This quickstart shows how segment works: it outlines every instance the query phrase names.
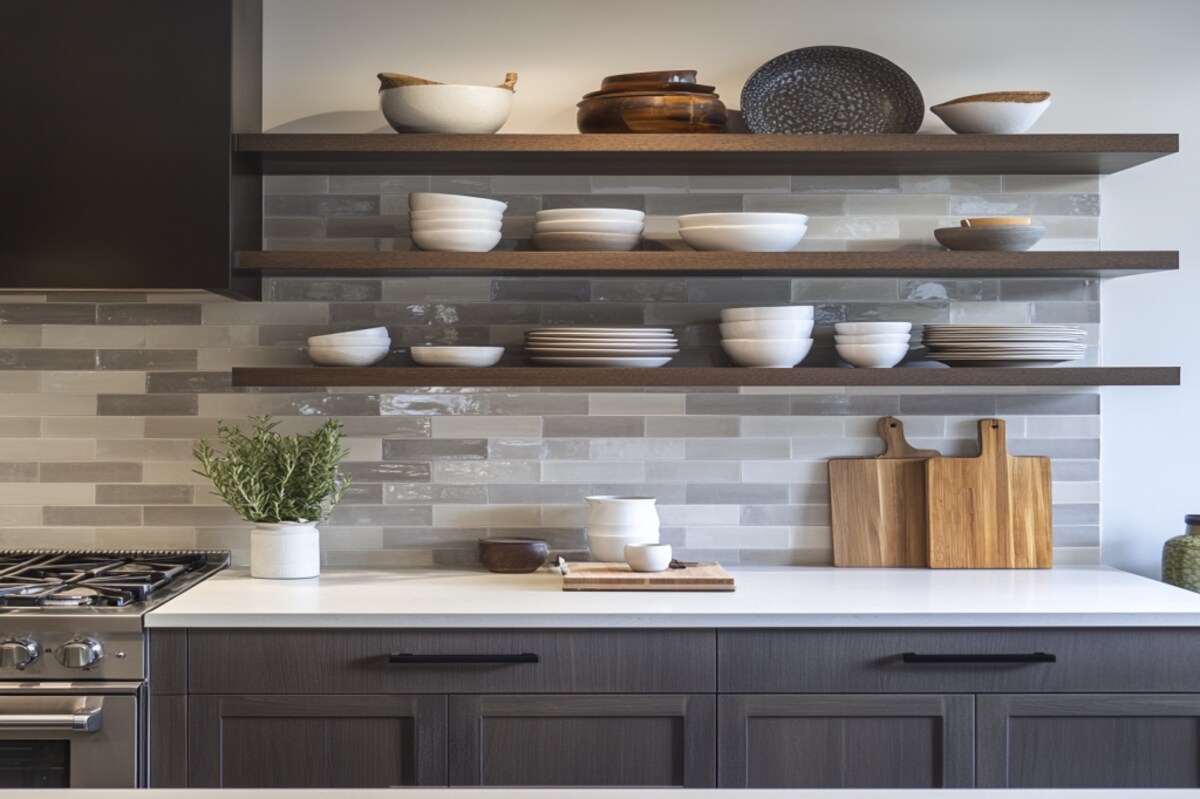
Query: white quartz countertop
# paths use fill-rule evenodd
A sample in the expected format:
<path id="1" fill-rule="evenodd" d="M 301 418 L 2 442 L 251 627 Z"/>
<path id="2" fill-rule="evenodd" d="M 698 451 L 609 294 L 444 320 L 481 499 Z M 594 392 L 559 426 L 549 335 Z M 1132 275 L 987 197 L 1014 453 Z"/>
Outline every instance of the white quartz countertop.
<path id="1" fill-rule="evenodd" d="M 491 799 L 1030 799 L 1051 796 L 1062 799 L 1198 799 L 1200 791 L 1184 789 L 1134 790 L 1098 790 L 947 789 L 925 790 L 901 789 L 844 790 L 643 789 L 431 789 L 399 788 L 383 790 L 357 789 L 290 789 L 256 790 L 239 789 L 143 790 L 38 790 L 37 799 L 128 799 L 131 795 L 141 799 L 284 799 L 291 796 L 306 799 Z M 0 796 L 30 796 L 30 791 L 0 790 Z"/>
<path id="2" fill-rule="evenodd" d="M 257 580 L 238 570 L 221 572 L 146 615 L 147 628 L 221 627 L 496 628 L 549 627 L 941 627 L 1020 626 L 1200 626 L 1200 595 L 1110 568 L 1094 566 L 1073 566 L 1044 570 L 841 569 L 804 567 L 731 569 L 738 585 L 734 593 L 658 592 L 563 592 L 560 574 L 547 568 L 530 575 L 496 575 L 483 572 L 442 571 L 335 571 L 306 581 Z"/>

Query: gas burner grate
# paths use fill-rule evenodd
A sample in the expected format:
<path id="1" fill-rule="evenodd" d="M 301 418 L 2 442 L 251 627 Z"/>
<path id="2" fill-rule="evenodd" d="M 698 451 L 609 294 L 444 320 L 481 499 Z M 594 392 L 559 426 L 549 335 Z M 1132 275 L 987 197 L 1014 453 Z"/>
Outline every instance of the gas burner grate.
<path id="1" fill-rule="evenodd" d="M 143 601 L 181 576 L 209 563 L 206 553 L 194 552 L 171 554 L 159 552 L 149 553 L 86 553 L 47 552 L 43 553 L 0 553 L 0 607 L 121 607 Z"/>

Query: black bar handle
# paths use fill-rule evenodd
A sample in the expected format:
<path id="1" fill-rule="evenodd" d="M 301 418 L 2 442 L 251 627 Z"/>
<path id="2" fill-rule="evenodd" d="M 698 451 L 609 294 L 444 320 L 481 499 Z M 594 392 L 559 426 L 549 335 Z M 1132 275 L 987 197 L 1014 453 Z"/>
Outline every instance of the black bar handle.
<path id="1" fill-rule="evenodd" d="M 539 663 L 539 656 L 533 653 L 507 654 L 438 654 L 428 655 L 405 653 L 392 653 L 389 657 L 389 664 L 506 664 Z"/>
<path id="2" fill-rule="evenodd" d="M 1057 661 L 1056 655 L 1042 652 L 1006 654 L 919 654 L 910 652 L 902 654 L 902 662 L 908 664 L 1014 664 L 1053 663 Z"/>

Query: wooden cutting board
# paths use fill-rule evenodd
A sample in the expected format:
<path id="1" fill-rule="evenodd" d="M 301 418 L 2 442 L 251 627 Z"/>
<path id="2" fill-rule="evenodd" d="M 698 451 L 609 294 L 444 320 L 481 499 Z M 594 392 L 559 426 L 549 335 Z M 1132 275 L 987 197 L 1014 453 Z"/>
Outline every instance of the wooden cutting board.
<path id="1" fill-rule="evenodd" d="M 934 568 L 1050 568 L 1052 563 L 1051 465 L 1047 457 L 1014 457 L 1007 452 L 1004 420 L 986 419 L 979 422 L 980 456 L 975 458 L 941 458 L 930 460 L 927 465 L 927 502 L 929 518 L 929 565 Z"/>
<path id="2" fill-rule="evenodd" d="M 885 444 L 883 454 L 872 458 L 839 458 L 828 461 L 835 565 L 845 567 L 926 567 L 928 560 L 926 497 L 926 463 L 941 454 L 934 450 L 915 449 L 906 441 L 902 422 L 890 416 L 879 420 L 879 433 Z"/>
<path id="3" fill-rule="evenodd" d="M 700 563 L 681 569 L 671 569 L 664 572 L 652 573 L 633 572 L 625 563 L 608 563 L 581 562 L 568 564 L 569 573 L 563 576 L 563 591 L 706 591 L 727 592 L 735 590 L 734 578 L 718 563 Z"/>

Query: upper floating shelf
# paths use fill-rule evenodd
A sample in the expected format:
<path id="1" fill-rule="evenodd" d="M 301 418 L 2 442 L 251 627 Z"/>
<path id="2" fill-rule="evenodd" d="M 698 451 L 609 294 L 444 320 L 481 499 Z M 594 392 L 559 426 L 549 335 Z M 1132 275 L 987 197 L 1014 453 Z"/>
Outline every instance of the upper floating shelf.
<path id="1" fill-rule="evenodd" d="M 650 175 L 789 174 L 796 175 L 1111 174 L 1178 152 L 1178 134 L 906 135 L 600 134 L 504 134 L 480 135 L 417 134 L 243 134 L 236 137 L 235 151 L 255 155 L 264 174 L 571 174 Z"/>

